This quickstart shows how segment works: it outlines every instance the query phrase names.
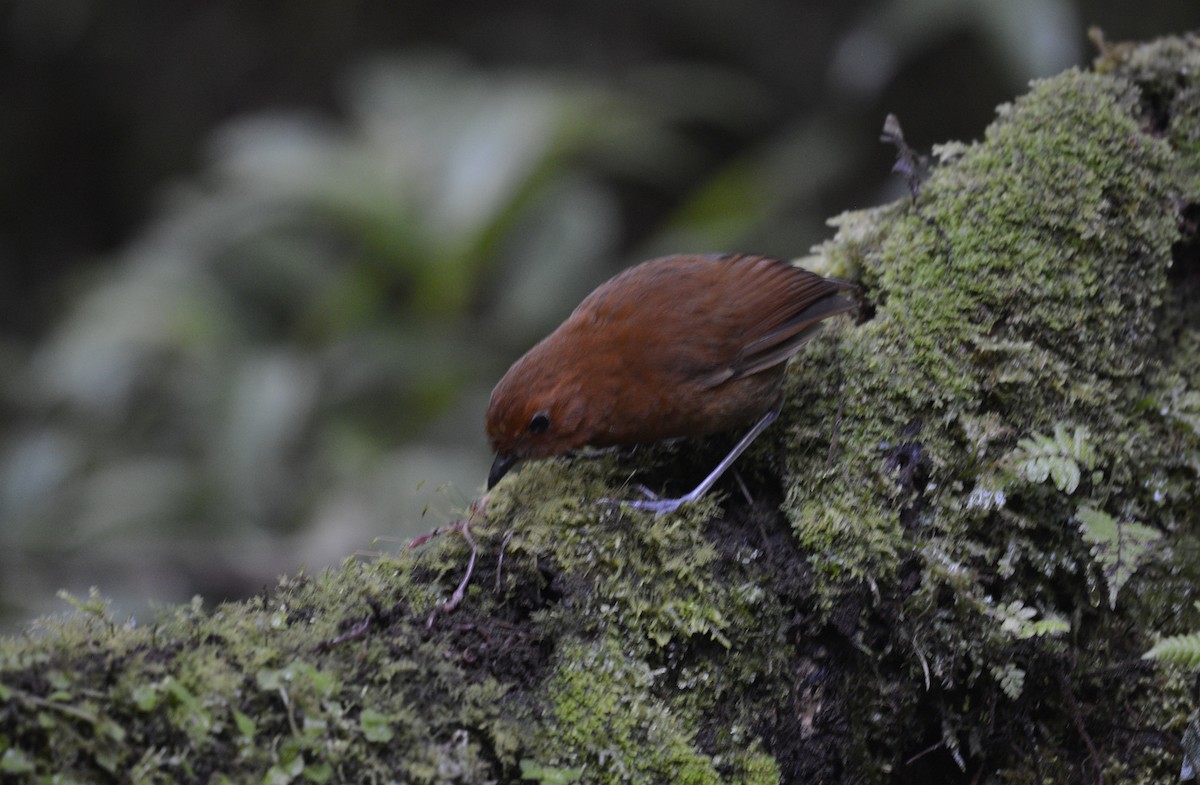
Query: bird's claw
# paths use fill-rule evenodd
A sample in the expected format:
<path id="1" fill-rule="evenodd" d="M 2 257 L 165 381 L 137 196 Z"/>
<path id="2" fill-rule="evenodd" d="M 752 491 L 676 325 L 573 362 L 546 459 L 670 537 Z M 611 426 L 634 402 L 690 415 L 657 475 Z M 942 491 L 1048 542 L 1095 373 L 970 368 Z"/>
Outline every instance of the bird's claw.
<path id="1" fill-rule="evenodd" d="M 629 486 L 644 496 L 646 501 L 656 501 L 661 500 L 659 496 L 644 485 L 639 483 Z M 622 504 L 627 504 L 637 506 L 641 504 L 641 501 L 634 501 L 618 499 L 602 498 L 596 503 L 611 506 L 618 506 Z"/>
<path id="2" fill-rule="evenodd" d="M 689 500 L 685 497 L 670 499 L 663 499 L 657 498 L 641 500 L 633 500 L 626 502 L 628 505 L 637 509 L 651 511 L 658 515 L 662 515 L 672 513 Z"/>
<path id="3" fill-rule="evenodd" d="M 629 500 L 621 500 L 606 498 L 600 499 L 598 503 L 614 507 L 621 506 L 627 506 L 632 508 L 654 512 L 657 516 L 675 512 L 681 505 L 693 500 L 688 496 L 677 498 L 661 498 L 647 489 L 639 486 L 641 491 L 650 498 Z"/>

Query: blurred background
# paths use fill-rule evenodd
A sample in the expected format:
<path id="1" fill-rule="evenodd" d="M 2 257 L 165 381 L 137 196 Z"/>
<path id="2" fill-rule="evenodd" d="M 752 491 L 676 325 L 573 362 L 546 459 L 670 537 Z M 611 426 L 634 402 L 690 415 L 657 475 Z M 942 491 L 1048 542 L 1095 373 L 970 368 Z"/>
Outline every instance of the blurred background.
<path id="1" fill-rule="evenodd" d="M 280 574 L 319 569 L 357 553 L 396 551 L 410 537 L 453 519 L 479 494 L 491 459 L 481 426 L 488 393 L 508 364 L 551 328 L 594 286 L 628 264 L 669 252 L 743 250 L 796 258 L 830 234 L 826 218 L 898 197 L 905 186 L 889 174 L 895 151 L 878 142 L 884 116 L 894 111 L 913 146 L 979 138 L 998 104 L 1024 91 L 1027 80 L 1091 61 L 1086 28 L 1098 24 L 1110 39 L 1141 39 L 1193 28 L 1200 19 L 1195 0 L 890 0 L 789 1 L 655 0 L 388 2 L 381 0 L 190 0 L 6 0 L 0 11 L 0 631 L 17 632 L 36 614 L 63 609 L 59 588 L 84 596 L 92 585 L 141 622 L 159 606 L 201 594 L 209 604 L 259 591 Z"/>

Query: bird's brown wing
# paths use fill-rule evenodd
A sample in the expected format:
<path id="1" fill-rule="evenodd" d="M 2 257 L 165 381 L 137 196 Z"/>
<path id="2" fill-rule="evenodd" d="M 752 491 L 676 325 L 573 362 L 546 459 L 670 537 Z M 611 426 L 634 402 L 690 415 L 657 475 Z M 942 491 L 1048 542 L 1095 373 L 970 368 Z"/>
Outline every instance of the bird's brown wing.
<path id="1" fill-rule="evenodd" d="M 704 380 L 707 386 L 715 386 L 727 381 L 755 374 L 785 362 L 821 329 L 821 321 L 836 315 L 857 310 L 856 303 L 838 294 L 856 289 L 847 282 L 823 277 L 780 260 L 759 256 L 741 255 L 724 259 L 720 263 L 729 264 L 729 282 L 722 302 L 735 313 L 754 315 L 741 332 L 741 342 L 728 363 L 710 373 Z"/>
<path id="2" fill-rule="evenodd" d="M 744 354 L 734 366 L 734 377 L 751 375 L 786 361 L 820 330 L 822 321 L 836 315 L 855 311 L 858 307 L 851 301 L 839 296 L 829 296 L 800 311 L 783 327 L 746 346 Z"/>

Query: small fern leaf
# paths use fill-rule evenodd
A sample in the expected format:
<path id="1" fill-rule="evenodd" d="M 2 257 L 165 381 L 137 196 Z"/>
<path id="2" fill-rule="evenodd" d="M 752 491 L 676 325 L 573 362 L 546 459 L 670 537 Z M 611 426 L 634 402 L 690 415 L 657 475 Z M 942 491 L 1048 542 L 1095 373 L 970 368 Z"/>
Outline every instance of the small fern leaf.
<path id="1" fill-rule="evenodd" d="M 1117 594 L 1136 570 L 1138 565 L 1161 535 L 1158 531 L 1138 523 L 1121 523 L 1102 511 L 1083 505 L 1078 508 L 1075 518 L 1079 521 L 1083 539 L 1090 545 L 1093 559 L 1102 569 L 1109 591 L 1110 607 L 1115 608 Z"/>
<path id="2" fill-rule="evenodd" d="M 1085 428 L 1077 427 L 1070 433 L 1061 423 L 1056 425 L 1053 436 L 1037 434 L 1021 439 L 1010 456 L 1017 473 L 1033 484 L 1040 484 L 1050 478 L 1059 490 L 1071 494 L 1078 488 L 1084 469 L 1093 470 L 1096 462 L 1095 450 L 1088 440 L 1089 434 Z"/>
<path id="3" fill-rule="evenodd" d="M 1027 480 L 1035 484 L 1040 484 L 1050 477 L 1050 463 L 1048 459 L 1041 457 L 1033 457 L 1028 460 L 1021 466 L 1022 472 Z"/>
<path id="4" fill-rule="evenodd" d="M 1010 663 L 1002 667 L 992 667 L 992 674 L 1005 694 L 1013 701 L 1019 699 L 1023 691 L 1026 671 Z"/>
<path id="5" fill-rule="evenodd" d="M 1171 392 L 1171 401 L 1160 408 L 1161 413 L 1169 420 L 1189 430 L 1195 435 L 1200 436 L 1200 391 L 1191 390 L 1184 387 Z"/>
<path id="6" fill-rule="evenodd" d="M 1191 634 L 1171 636 L 1162 639 L 1146 653 L 1142 655 L 1143 659 L 1151 659 L 1190 668 L 1200 668 L 1200 632 Z"/>
<path id="7" fill-rule="evenodd" d="M 1051 477 L 1059 490 L 1071 495 L 1077 488 L 1081 478 L 1081 471 L 1079 465 L 1073 461 L 1066 459 L 1062 459 L 1051 463 L 1050 468 Z"/>
<path id="8" fill-rule="evenodd" d="M 1088 440 L 1089 434 L 1086 428 L 1076 427 L 1073 433 L 1068 434 L 1065 427 L 1060 423 L 1055 426 L 1055 434 L 1054 441 L 1060 455 L 1069 456 L 1089 470 L 1093 469 L 1095 465 L 1095 452 Z"/>

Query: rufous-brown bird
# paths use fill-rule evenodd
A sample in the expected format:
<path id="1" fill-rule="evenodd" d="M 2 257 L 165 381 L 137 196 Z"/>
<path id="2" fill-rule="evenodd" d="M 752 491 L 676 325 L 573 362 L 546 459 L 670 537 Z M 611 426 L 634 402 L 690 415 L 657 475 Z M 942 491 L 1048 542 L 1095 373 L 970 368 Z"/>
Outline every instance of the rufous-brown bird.
<path id="1" fill-rule="evenodd" d="M 761 432 L 779 415 L 783 401 L 781 389 L 787 361 L 820 329 L 823 319 L 857 310 L 855 302 L 841 295 L 856 290 L 851 283 L 821 276 L 778 259 L 748 254 L 674 255 L 648 261 L 619 273 L 585 298 L 564 323 L 514 363 L 492 392 L 486 418 L 487 435 L 496 455 L 488 479 L 489 490 L 520 460 L 562 455 L 584 447 L 630 446 L 674 438 L 698 436 L 754 423 L 746 435 L 694 491 L 675 499 L 652 498 L 628 502 L 633 506 L 665 513 L 702 496 Z"/>

